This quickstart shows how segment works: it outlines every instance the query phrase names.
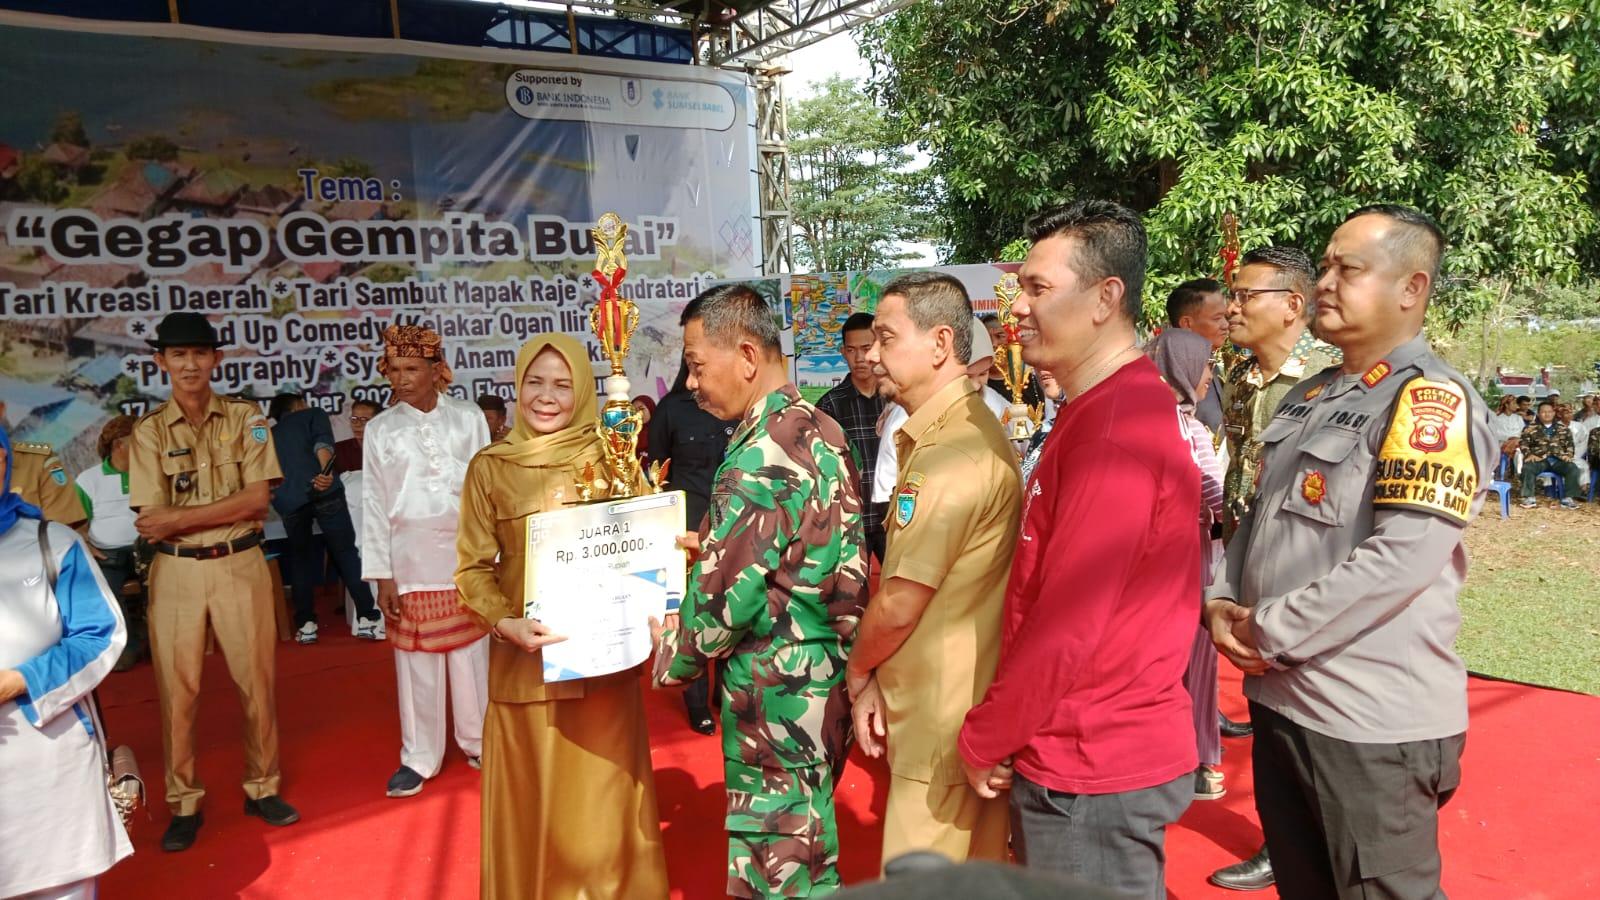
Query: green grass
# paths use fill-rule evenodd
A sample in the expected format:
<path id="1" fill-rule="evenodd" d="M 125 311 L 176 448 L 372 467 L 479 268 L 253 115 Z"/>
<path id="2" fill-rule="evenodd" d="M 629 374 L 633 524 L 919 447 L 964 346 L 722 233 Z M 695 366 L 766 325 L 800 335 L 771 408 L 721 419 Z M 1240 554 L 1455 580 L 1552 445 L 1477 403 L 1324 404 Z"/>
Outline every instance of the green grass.
<path id="1" fill-rule="evenodd" d="M 1513 508 L 1511 520 L 1501 520 L 1496 507 L 1486 504 L 1483 515 L 1468 529 L 1467 542 L 1472 561 L 1460 604 L 1464 623 L 1456 647 L 1472 672 L 1600 695 L 1600 508 L 1586 504 L 1578 511 L 1561 510 L 1544 499 L 1536 511 Z"/>

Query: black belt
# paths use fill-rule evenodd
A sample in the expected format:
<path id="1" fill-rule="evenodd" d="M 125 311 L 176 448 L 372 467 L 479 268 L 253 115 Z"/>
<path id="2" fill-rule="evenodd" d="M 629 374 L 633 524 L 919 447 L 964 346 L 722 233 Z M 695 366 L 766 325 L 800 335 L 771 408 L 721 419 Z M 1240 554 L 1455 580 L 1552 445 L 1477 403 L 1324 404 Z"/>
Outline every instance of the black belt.
<path id="1" fill-rule="evenodd" d="M 255 532 L 229 542 L 200 546 L 181 545 L 159 541 L 154 546 L 157 552 L 184 558 L 205 559 L 218 559 L 256 546 L 263 542 L 264 536 L 261 532 Z"/>

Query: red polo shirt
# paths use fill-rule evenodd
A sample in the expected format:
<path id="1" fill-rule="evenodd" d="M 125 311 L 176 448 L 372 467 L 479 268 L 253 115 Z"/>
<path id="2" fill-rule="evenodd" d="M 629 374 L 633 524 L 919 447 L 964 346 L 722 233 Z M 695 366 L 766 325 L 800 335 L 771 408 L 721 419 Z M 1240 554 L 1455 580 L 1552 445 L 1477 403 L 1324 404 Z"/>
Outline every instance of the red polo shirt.
<path id="1" fill-rule="evenodd" d="M 959 748 L 969 764 L 987 767 L 1014 756 L 1017 771 L 1032 782 L 1063 792 L 1101 794 L 1144 789 L 1169 782 L 1199 765 L 1190 702 L 1182 682 L 1200 615 L 1200 480 L 1173 396 L 1152 363 L 1141 357 L 1062 408 L 1024 497 L 1022 531 L 1010 575 L 999 670 L 982 703 L 967 714 Z"/>

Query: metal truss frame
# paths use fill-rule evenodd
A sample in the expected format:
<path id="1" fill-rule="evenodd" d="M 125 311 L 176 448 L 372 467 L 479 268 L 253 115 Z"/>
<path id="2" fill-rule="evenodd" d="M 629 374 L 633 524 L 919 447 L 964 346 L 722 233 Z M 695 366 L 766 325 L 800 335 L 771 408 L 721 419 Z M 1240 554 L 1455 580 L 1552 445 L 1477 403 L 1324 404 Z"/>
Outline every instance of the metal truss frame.
<path id="1" fill-rule="evenodd" d="M 767 63 L 793 51 L 864 24 L 907 5 L 915 0 L 771 0 L 732 20 L 725 31 L 712 34 L 707 62 L 724 67 Z"/>
<path id="2" fill-rule="evenodd" d="M 761 273 L 767 276 L 793 271 L 792 242 L 792 214 L 789 191 L 789 157 L 787 143 L 787 111 L 784 99 L 782 75 L 787 71 L 775 66 L 755 70 L 757 133 L 757 173 L 762 254 Z"/>

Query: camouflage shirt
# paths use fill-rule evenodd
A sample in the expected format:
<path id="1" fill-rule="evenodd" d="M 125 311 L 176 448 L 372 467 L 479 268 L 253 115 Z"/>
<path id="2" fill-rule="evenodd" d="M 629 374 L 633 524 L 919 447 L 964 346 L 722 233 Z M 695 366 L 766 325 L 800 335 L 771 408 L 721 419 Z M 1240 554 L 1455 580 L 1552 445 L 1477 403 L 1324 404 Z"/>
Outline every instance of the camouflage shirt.
<path id="1" fill-rule="evenodd" d="M 1307 328 L 1297 341 L 1278 373 L 1270 382 L 1266 381 L 1255 356 L 1248 356 L 1234 364 L 1227 372 L 1221 391 L 1225 433 L 1230 451 L 1228 468 L 1224 480 L 1224 540 L 1230 539 L 1254 494 L 1262 451 L 1262 443 L 1257 436 L 1272 419 L 1280 402 L 1296 383 L 1343 361 L 1341 350 L 1315 339 Z"/>
<path id="2" fill-rule="evenodd" d="M 1542 461 L 1549 457 L 1554 457 L 1566 461 L 1572 461 L 1575 453 L 1574 441 L 1570 428 L 1558 420 L 1553 422 L 1547 427 L 1537 421 L 1524 429 L 1520 441 L 1520 448 L 1525 459 L 1531 462 Z"/>
<path id="3" fill-rule="evenodd" d="M 867 572 L 857 473 L 842 428 L 805 401 L 791 384 L 767 396 L 737 427 L 714 482 L 700 555 L 691 572 L 681 614 L 681 632 L 667 637 L 667 653 L 675 652 L 666 675 L 683 681 L 699 675 L 709 658 L 725 659 L 721 672 L 727 698 L 722 708 L 724 757 L 763 768 L 795 768 L 842 761 L 849 741 L 849 704 L 843 679 L 846 659 L 867 598 Z"/>

